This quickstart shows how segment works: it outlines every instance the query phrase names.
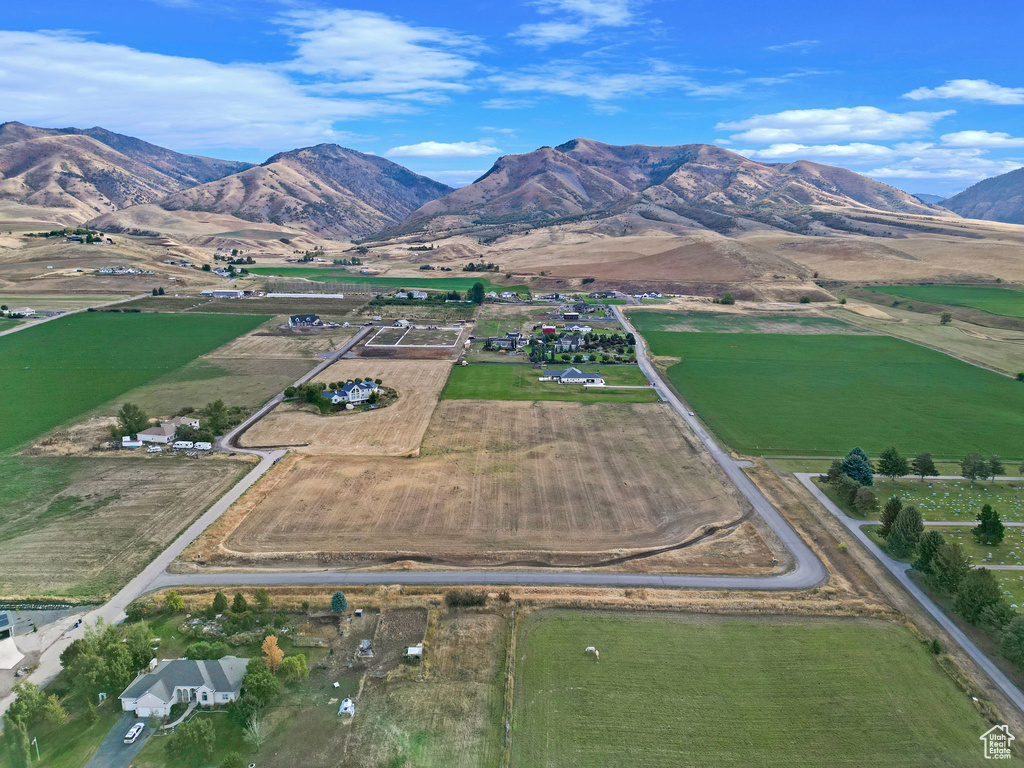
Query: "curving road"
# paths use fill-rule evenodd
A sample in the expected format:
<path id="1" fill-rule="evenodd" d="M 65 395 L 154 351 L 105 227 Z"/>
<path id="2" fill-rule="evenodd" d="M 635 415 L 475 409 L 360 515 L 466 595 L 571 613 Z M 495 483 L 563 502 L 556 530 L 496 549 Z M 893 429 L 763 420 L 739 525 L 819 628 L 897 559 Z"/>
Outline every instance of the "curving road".
<path id="1" fill-rule="evenodd" d="M 813 496 L 841 522 L 917 601 L 922 607 L 984 671 L 996 686 L 1020 711 L 1024 713 L 1024 694 L 924 592 L 909 576 L 910 565 L 893 559 L 886 555 L 862 529 L 865 525 L 876 524 L 877 521 L 851 518 L 833 503 L 812 480 L 819 473 L 795 473 L 796 477 Z"/>

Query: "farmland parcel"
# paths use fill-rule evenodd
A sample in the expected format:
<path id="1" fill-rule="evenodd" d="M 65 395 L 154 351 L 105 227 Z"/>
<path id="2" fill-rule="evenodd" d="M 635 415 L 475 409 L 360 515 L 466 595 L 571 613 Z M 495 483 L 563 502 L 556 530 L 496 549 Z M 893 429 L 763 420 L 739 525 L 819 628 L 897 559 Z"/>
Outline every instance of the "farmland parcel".
<path id="1" fill-rule="evenodd" d="M 523 552 L 561 562 L 591 562 L 597 553 L 614 549 L 619 554 L 678 544 L 695 535 L 704 526 L 739 520 L 748 511 L 680 422 L 661 404 L 581 404 L 451 400 L 438 404 L 418 458 L 355 457 L 339 463 L 336 458 L 312 456 L 280 463 L 248 501 L 252 506 L 228 535 L 220 554 L 230 559 L 329 562 L 381 560 L 407 552 L 465 563 L 480 558 L 499 562 Z"/>
<path id="2" fill-rule="evenodd" d="M 863 335 L 807 335 L 768 333 L 696 333 L 657 330 L 666 321 L 639 311 L 631 316 L 638 330 L 648 339 L 653 354 L 681 359 L 667 368 L 669 379 L 724 441 L 739 451 L 757 454 L 841 455 L 857 444 L 873 455 L 896 443 L 905 453 L 929 451 L 938 456 L 959 458 L 971 450 L 1010 458 L 1024 456 L 1024 388 L 1018 382 L 925 348 L 890 337 Z"/>
<path id="3" fill-rule="evenodd" d="M 710 617 L 592 614 L 569 611 L 533 614 L 521 626 L 517 654 L 511 766 L 518 768 L 546 765 L 615 766 L 634 768 L 784 766 L 907 766 L 972 765 L 982 762 L 978 739 L 990 726 L 908 630 L 892 624 L 862 620 L 773 619 L 769 621 Z M 590 644 L 600 651 L 600 662 L 583 650 Z"/>
<path id="4" fill-rule="evenodd" d="M 0 338 L 0 389 L 5 394 L 0 400 L 0 451 L 15 447 L 128 391 L 180 367 L 199 356 L 248 331 L 269 318 L 257 316 L 190 316 L 157 314 L 83 313 L 59 319 Z"/>
<path id="5" fill-rule="evenodd" d="M 992 314 L 1011 317 L 1024 318 L 1024 291 L 993 286 L 965 285 L 921 285 L 917 286 L 881 286 L 868 288 L 871 292 L 936 304 L 973 308 Z"/>

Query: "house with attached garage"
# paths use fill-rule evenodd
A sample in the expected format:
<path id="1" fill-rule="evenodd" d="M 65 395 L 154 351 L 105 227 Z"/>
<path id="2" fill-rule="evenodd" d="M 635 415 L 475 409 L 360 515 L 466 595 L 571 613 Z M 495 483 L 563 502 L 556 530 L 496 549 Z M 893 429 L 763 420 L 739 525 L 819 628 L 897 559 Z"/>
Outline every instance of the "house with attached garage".
<path id="1" fill-rule="evenodd" d="M 324 325 L 321 319 L 318 315 L 312 314 L 290 315 L 288 323 L 289 327 L 316 327 Z"/>
<path id="2" fill-rule="evenodd" d="M 563 370 L 548 370 L 543 372 L 540 381 L 554 381 L 561 384 L 581 384 L 593 386 L 604 386 L 604 381 L 600 374 L 594 373 L 588 373 L 574 367 Z"/>
<path id="3" fill-rule="evenodd" d="M 583 338 L 579 334 L 564 335 L 553 343 L 555 353 L 574 353 L 579 351 L 583 342 Z"/>
<path id="4" fill-rule="evenodd" d="M 139 675 L 119 697 L 123 711 L 130 711 L 143 718 L 153 715 L 166 717 L 174 704 L 194 702 L 200 706 L 224 705 L 239 698 L 248 659 L 229 656 L 218 660 L 208 661 L 177 659 L 151 662 L 149 670 Z"/>
<path id="5" fill-rule="evenodd" d="M 528 337 L 520 332 L 508 332 L 502 337 L 491 337 L 486 340 L 491 349 L 503 349 L 516 350 L 528 343 Z"/>
<path id="6" fill-rule="evenodd" d="M 349 382 L 340 388 L 334 391 L 324 391 L 322 395 L 334 404 L 355 403 L 363 403 L 369 400 L 372 393 L 378 390 L 378 385 L 374 382 L 369 380 L 365 380 L 361 382 Z"/>
<path id="7" fill-rule="evenodd" d="M 147 428 L 137 434 L 137 439 L 142 442 L 150 443 L 167 444 L 173 442 L 177 430 L 182 427 L 189 427 L 197 430 L 200 425 L 200 419 L 190 416 L 181 416 L 161 421 L 159 425 Z"/>

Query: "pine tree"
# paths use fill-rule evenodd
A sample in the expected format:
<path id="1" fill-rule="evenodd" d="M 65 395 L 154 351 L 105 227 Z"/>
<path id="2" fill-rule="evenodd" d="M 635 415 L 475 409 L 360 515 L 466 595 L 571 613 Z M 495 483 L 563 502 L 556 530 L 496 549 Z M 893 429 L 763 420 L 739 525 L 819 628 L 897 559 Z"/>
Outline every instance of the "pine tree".
<path id="1" fill-rule="evenodd" d="M 1005 473 L 1005 469 L 1000 459 L 997 455 L 991 455 L 988 461 L 988 467 L 987 469 L 988 475 L 994 481 L 996 477 Z"/>
<path id="2" fill-rule="evenodd" d="M 919 476 L 923 480 L 925 476 L 934 477 L 938 475 L 934 461 L 931 454 L 926 451 L 917 455 L 912 462 L 912 467 L 913 473 Z"/>
<path id="3" fill-rule="evenodd" d="M 864 486 L 869 486 L 873 484 L 873 468 L 870 461 L 864 452 L 860 447 L 856 447 L 847 454 L 842 463 L 843 472 Z"/>
<path id="4" fill-rule="evenodd" d="M 998 545 L 1003 541 L 1005 534 L 1005 529 L 997 513 L 989 504 L 985 504 L 977 517 L 979 524 L 972 529 L 972 533 L 980 544 L 992 546 Z"/>
<path id="5" fill-rule="evenodd" d="M 945 544 L 942 534 L 937 531 L 932 530 L 924 533 L 921 537 L 918 546 L 918 558 L 913 564 L 914 569 L 924 573 L 931 573 L 933 568 L 935 557 Z"/>
<path id="6" fill-rule="evenodd" d="M 331 604 L 331 610 L 338 613 L 347 610 L 347 600 L 345 595 L 342 591 L 337 591 L 332 595 Z"/>
<path id="7" fill-rule="evenodd" d="M 235 613 L 244 613 L 248 608 L 247 601 L 242 593 L 238 592 L 234 597 L 231 610 Z"/>
<path id="8" fill-rule="evenodd" d="M 897 559 L 910 555 L 916 548 L 924 529 L 923 522 L 920 514 L 914 506 L 906 505 L 901 509 L 894 522 L 887 540 L 888 549 L 890 554 Z"/>
<path id="9" fill-rule="evenodd" d="M 892 526 L 903 507 L 902 501 L 900 497 L 894 495 L 889 498 L 883 510 L 880 519 L 881 525 L 878 533 L 884 538 L 888 538 L 892 528 Z"/>
<path id="10" fill-rule="evenodd" d="M 893 446 L 883 451 L 879 458 L 878 469 L 879 473 L 886 476 L 895 481 L 896 477 L 902 477 L 908 474 L 910 470 L 909 462 L 899 454 L 895 446 Z"/>
<path id="11" fill-rule="evenodd" d="M 962 579 L 971 571 L 970 558 L 959 543 L 944 544 L 934 556 L 932 562 L 932 569 L 937 583 L 944 591 L 950 594 L 955 593 Z"/>

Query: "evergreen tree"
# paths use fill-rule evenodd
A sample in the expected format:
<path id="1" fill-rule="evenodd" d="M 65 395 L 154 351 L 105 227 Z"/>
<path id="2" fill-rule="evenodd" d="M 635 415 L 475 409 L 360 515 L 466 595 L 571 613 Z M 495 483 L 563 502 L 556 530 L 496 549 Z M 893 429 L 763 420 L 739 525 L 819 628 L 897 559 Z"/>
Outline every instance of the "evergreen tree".
<path id="1" fill-rule="evenodd" d="M 988 470 L 987 468 L 988 475 L 994 481 L 996 477 L 1005 473 L 1005 469 L 1000 459 L 997 455 L 991 455 L 988 461 Z"/>
<path id="2" fill-rule="evenodd" d="M 470 293 L 470 300 L 476 304 L 482 304 L 485 296 L 485 289 L 482 282 L 476 282 L 472 287 Z"/>
<path id="3" fill-rule="evenodd" d="M 215 614 L 226 612 L 229 606 L 229 600 L 223 592 L 217 592 L 212 603 L 212 609 Z"/>
<path id="4" fill-rule="evenodd" d="M 976 624 L 983 610 L 991 606 L 998 604 L 1001 598 L 1001 591 L 998 583 L 991 571 L 986 568 L 971 569 L 963 578 L 954 596 L 954 609 L 967 621 L 972 624 Z"/>
<path id="5" fill-rule="evenodd" d="M 838 459 L 832 461 L 829 469 L 823 477 L 824 482 L 833 485 L 835 485 L 843 474 L 842 462 Z"/>
<path id="6" fill-rule="evenodd" d="M 931 573 L 933 568 L 933 562 L 935 557 L 941 548 L 945 545 L 945 540 L 940 532 L 932 530 L 924 533 L 921 537 L 918 544 L 918 558 L 913 564 L 914 569 L 924 573 Z"/>
<path id="7" fill-rule="evenodd" d="M 240 591 L 234 597 L 231 610 L 235 613 L 242 613 L 246 612 L 248 608 L 248 604 L 244 596 Z"/>
<path id="8" fill-rule="evenodd" d="M 347 599 L 344 593 L 339 590 L 332 595 L 331 604 L 331 610 L 339 613 L 347 610 Z"/>
<path id="9" fill-rule="evenodd" d="M 971 571 L 970 558 L 959 542 L 942 546 L 932 559 L 932 569 L 938 586 L 949 594 L 955 593 L 962 579 Z"/>
<path id="10" fill-rule="evenodd" d="M 923 480 L 927 476 L 933 477 L 938 475 L 932 455 L 926 451 L 917 455 L 913 460 L 911 465 L 913 473 L 919 476 Z"/>
<path id="11" fill-rule="evenodd" d="M 1020 668 L 1024 668 L 1024 616 L 1018 615 L 1006 625 L 1000 635 L 1000 651 L 1003 656 Z"/>
<path id="12" fill-rule="evenodd" d="M 899 454 L 895 446 L 885 449 L 879 457 L 878 472 L 894 480 L 898 477 L 902 477 L 908 474 L 910 470 L 909 462 Z"/>
<path id="13" fill-rule="evenodd" d="M 888 549 L 891 555 L 896 558 L 903 558 L 913 553 L 917 546 L 924 529 L 923 522 L 920 514 L 914 506 L 906 505 L 901 509 L 894 522 L 887 540 Z"/>
<path id="14" fill-rule="evenodd" d="M 881 525 L 878 533 L 884 538 L 888 538 L 893 524 L 903 507 L 902 501 L 900 497 L 894 495 L 889 498 L 884 507 L 880 518 Z"/>
<path id="15" fill-rule="evenodd" d="M 864 486 L 869 486 L 873 484 L 873 475 L 874 471 L 870 461 L 864 452 L 860 447 L 856 447 L 847 454 L 842 463 L 843 472 Z"/>
<path id="16" fill-rule="evenodd" d="M 977 517 L 979 524 L 972 529 L 972 533 L 980 544 L 995 546 L 1001 543 L 1005 535 L 1005 530 L 997 512 L 989 504 L 985 504 Z"/>
<path id="17" fill-rule="evenodd" d="M 973 483 L 974 479 L 987 477 L 989 468 L 988 463 L 979 453 L 973 452 L 967 455 L 961 462 L 961 474 L 965 479 L 969 479 Z"/>

